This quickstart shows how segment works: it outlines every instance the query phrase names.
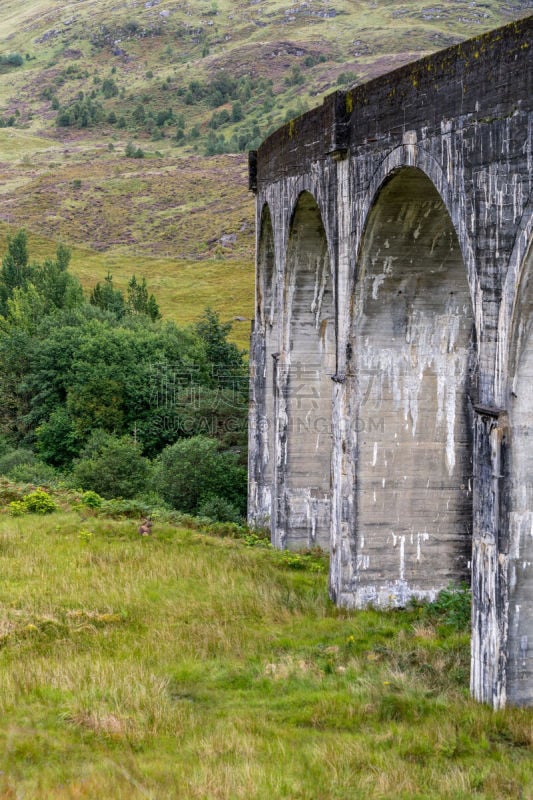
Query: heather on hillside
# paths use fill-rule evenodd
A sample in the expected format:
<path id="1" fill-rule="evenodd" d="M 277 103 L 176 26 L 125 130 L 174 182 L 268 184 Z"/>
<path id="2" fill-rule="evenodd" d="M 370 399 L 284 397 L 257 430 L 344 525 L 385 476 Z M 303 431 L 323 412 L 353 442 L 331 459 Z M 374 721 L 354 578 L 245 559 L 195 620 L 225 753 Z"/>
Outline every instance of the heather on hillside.
<path id="1" fill-rule="evenodd" d="M 186 3 L 170 0 L 132 4 L 98 0 L 73 4 L 4 0 L 0 40 L 0 158 L 2 189 L 0 232 L 12 234 L 24 225 L 40 257 L 53 253 L 59 240 L 74 248 L 71 269 L 88 292 L 111 271 L 116 284 L 125 293 L 131 273 L 145 273 L 166 315 L 182 324 L 196 321 L 207 304 L 235 325 L 230 339 L 247 348 L 253 305 L 254 203 L 248 189 L 246 149 L 255 147 L 274 129 L 320 103 L 326 94 L 366 81 L 424 55 L 516 19 L 530 11 L 530 0 L 505 4 L 487 0 L 483 4 L 462 0 L 430 6 L 420 0 L 392 0 L 386 3 L 345 0 L 290 3 L 277 0 Z"/>

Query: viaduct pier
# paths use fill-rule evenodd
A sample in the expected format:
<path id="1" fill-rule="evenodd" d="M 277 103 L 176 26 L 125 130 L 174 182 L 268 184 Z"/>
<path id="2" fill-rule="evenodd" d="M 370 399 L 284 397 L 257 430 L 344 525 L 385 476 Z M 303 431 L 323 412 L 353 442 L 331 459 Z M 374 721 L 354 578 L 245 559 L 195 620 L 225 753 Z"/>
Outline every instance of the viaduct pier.
<path id="1" fill-rule="evenodd" d="M 531 17 L 442 51 L 362 85 L 329 95 L 321 106 L 283 126 L 250 155 L 250 186 L 257 198 L 257 253 L 256 308 L 251 350 L 249 519 L 271 527 L 273 543 L 280 548 L 323 547 L 331 552 L 330 593 L 335 602 L 346 607 L 406 605 L 410 598 L 430 599 L 451 583 L 471 581 L 473 593 L 471 689 L 475 698 L 499 708 L 505 704 L 533 705 L 533 74 L 533 21 Z"/>

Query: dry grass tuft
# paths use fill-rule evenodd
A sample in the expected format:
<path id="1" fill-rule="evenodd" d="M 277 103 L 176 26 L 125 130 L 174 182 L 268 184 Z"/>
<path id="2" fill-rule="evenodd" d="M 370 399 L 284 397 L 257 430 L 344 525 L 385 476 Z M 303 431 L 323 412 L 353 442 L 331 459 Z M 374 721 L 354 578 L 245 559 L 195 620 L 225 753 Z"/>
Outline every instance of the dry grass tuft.
<path id="1" fill-rule="evenodd" d="M 115 737 L 120 737 L 126 734 L 128 727 L 128 722 L 111 713 L 105 713 L 93 711 L 82 711 L 65 718 L 68 723 L 94 732 L 98 734 L 103 734 Z"/>

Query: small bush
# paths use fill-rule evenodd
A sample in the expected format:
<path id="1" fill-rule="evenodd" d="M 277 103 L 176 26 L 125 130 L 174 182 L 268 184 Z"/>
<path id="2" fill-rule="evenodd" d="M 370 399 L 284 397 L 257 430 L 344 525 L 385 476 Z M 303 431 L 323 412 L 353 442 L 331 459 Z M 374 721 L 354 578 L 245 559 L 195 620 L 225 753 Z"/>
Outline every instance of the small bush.
<path id="1" fill-rule="evenodd" d="M 224 498 L 216 495 L 209 495 L 200 502 L 198 509 L 199 516 L 209 518 L 215 521 L 240 523 L 243 521 L 239 509 L 233 504 Z"/>
<path id="2" fill-rule="evenodd" d="M 107 78 L 103 80 L 101 88 L 103 94 L 106 99 L 109 99 L 117 95 L 119 91 L 118 87 L 116 83 L 113 79 Z"/>
<path id="3" fill-rule="evenodd" d="M 57 510 L 57 505 L 47 492 L 42 489 L 38 489 L 26 495 L 21 501 L 12 501 L 9 505 L 12 514 L 16 516 L 26 513 L 46 514 L 51 513 Z"/>
<path id="4" fill-rule="evenodd" d="M 253 547 L 268 548 L 266 549 L 272 548 L 272 544 L 268 539 L 261 535 L 255 532 L 250 532 L 245 534 L 243 538 L 243 542 L 246 546 Z"/>
<path id="5" fill-rule="evenodd" d="M 0 56 L 0 65 L 5 66 L 9 66 L 18 67 L 22 65 L 24 60 L 20 53 L 12 53 L 5 56 Z"/>
<path id="6" fill-rule="evenodd" d="M 35 461 L 35 454 L 30 450 L 19 448 L 6 453 L 0 459 L 0 475 L 7 475 L 16 467 L 20 465 L 32 465 Z"/>
<path id="7" fill-rule="evenodd" d="M 220 498 L 244 512 L 246 500 L 246 470 L 237 463 L 237 458 L 232 452 L 219 450 L 217 440 L 200 435 L 181 440 L 163 450 L 155 466 L 154 489 L 174 508 L 197 515 L 201 503 L 212 494 Z"/>
<path id="8" fill-rule="evenodd" d="M 357 82 L 358 78 L 357 74 L 353 72 L 341 72 L 337 78 L 337 85 L 348 85 L 353 84 Z"/>
<path id="9" fill-rule="evenodd" d="M 13 448 L 10 442 L 5 436 L 0 434 L 0 458 L 1 458 L 13 450 Z"/>
<path id="10" fill-rule="evenodd" d="M 72 474 L 73 485 L 92 491 L 107 499 L 116 498 L 130 498 L 147 489 L 150 470 L 150 462 L 141 455 L 140 447 L 128 436 L 119 438 L 96 431 L 90 439 L 82 456 L 75 464 Z"/>
<path id="11" fill-rule="evenodd" d="M 20 516 L 27 512 L 26 511 L 25 507 L 22 501 L 13 501 L 9 503 L 9 509 L 12 516 Z"/>
<path id="12" fill-rule="evenodd" d="M 433 623 L 445 625 L 457 631 L 466 631 L 470 629 L 471 619 L 471 591 L 467 584 L 463 583 L 459 586 L 450 585 L 439 593 L 436 600 L 421 606 L 421 616 Z"/>
<path id="13" fill-rule="evenodd" d="M 103 502 L 99 510 L 102 515 L 106 517 L 119 518 L 123 517 L 130 518 L 138 518 L 152 515 L 153 511 L 152 507 L 142 500 L 136 499 L 111 499 Z"/>
<path id="14" fill-rule="evenodd" d="M 313 550 L 300 552 L 294 552 L 286 550 L 276 552 L 275 557 L 278 564 L 290 570 L 307 571 L 315 573 L 323 573 L 327 571 L 327 556 L 318 548 Z"/>
<path id="15" fill-rule="evenodd" d="M 136 148 L 132 141 L 129 141 L 126 147 L 125 152 L 126 157 L 133 158 L 144 158 L 145 153 L 140 147 Z"/>
<path id="16" fill-rule="evenodd" d="M 305 78 L 300 68 L 296 65 L 294 65 L 291 70 L 290 75 L 285 78 L 285 84 L 288 86 L 295 86 L 303 84 L 305 82 Z"/>
<path id="17" fill-rule="evenodd" d="M 93 491 L 88 490 L 83 493 L 80 499 L 80 503 L 88 508 L 95 509 L 101 507 L 104 501 L 100 495 Z"/>
<path id="18" fill-rule="evenodd" d="M 56 470 L 51 466 L 42 462 L 36 461 L 30 464 L 25 463 L 17 465 L 9 471 L 7 476 L 12 480 L 19 483 L 28 483 L 40 485 L 53 485 L 57 483 L 60 477 Z"/>

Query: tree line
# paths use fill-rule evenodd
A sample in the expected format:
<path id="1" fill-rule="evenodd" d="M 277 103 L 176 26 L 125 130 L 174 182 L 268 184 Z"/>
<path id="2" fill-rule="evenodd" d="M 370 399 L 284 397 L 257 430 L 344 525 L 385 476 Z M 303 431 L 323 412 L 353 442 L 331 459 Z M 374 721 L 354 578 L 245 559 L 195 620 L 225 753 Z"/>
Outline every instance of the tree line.
<path id="1" fill-rule="evenodd" d="M 246 438 L 247 370 L 242 351 L 228 341 L 229 326 L 208 308 L 195 326 L 181 327 L 164 318 L 144 279 L 131 276 L 125 293 L 114 285 L 111 273 L 86 296 L 77 278 L 69 270 L 70 250 L 59 244 L 55 256 L 40 263 L 30 260 L 26 233 L 22 230 L 10 238 L 0 271 L 0 473 L 24 482 L 43 483 L 62 481 L 74 487 L 95 491 L 104 497 L 145 497 L 192 514 L 204 514 L 221 519 L 237 519 L 244 513 L 246 493 Z"/>

